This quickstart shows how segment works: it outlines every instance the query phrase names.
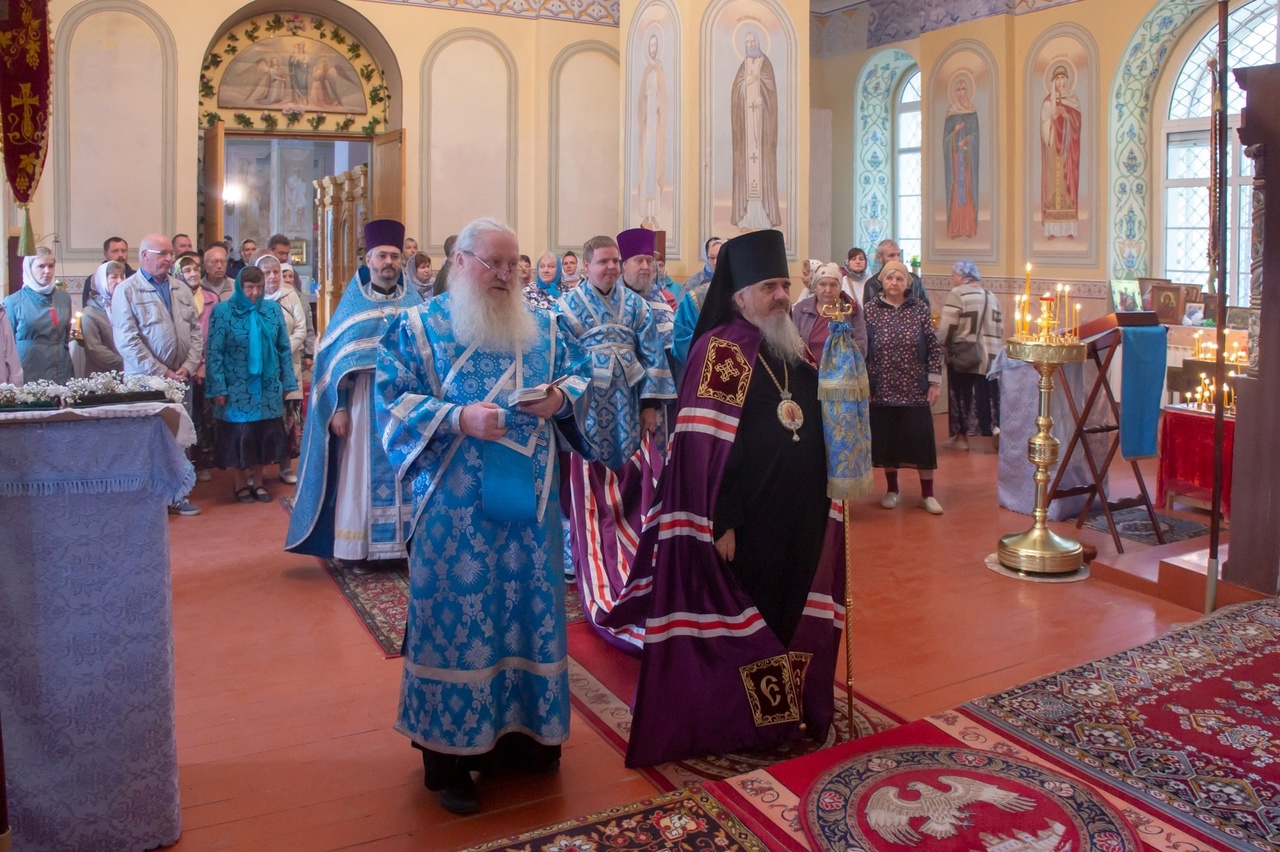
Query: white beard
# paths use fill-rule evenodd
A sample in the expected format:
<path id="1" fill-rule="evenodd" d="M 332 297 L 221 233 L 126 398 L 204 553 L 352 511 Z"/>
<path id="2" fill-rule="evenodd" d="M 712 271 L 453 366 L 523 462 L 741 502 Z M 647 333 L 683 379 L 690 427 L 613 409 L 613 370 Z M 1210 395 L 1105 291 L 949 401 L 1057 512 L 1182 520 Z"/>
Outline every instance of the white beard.
<path id="1" fill-rule="evenodd" d="M 533 344 L 537 334 L 533 316 L 526 306 L 521 289 L 513 286 L 505 299 L 498 300 L 480 292 L 472 282 L 459 276 L 450 280 L 450 320 L 455 339 L 464 347 L 475 345 L 477 349 L 512 354 Z"/>
<path id="2" fill-rule="evenodd" d="M 763 318 L 758 324 L 764 339 L 764 345 L 771 355 L 792 364 L 802 361 L 807 348 L 788 312 L 771 314 Z"/>

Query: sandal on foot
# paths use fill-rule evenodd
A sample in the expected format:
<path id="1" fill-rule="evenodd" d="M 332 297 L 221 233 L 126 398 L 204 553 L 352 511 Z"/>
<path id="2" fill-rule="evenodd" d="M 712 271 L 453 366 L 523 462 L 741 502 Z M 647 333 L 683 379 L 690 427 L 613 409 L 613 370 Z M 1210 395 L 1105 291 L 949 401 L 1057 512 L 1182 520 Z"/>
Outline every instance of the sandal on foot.
<path id="1" fill-rule="evenodd" d="M 272 498 L 268 491 L 264 487 L 258 486 L 252 490 L 253 497 L 259 502 L 266 503 L 272 502 Z"/>
<path id="2" fill-rule="evenodd" d="M 232 490 L 239 503 L 251 503 L 256 502 L 252 487 L 246 486 L 241 488 Z"/>

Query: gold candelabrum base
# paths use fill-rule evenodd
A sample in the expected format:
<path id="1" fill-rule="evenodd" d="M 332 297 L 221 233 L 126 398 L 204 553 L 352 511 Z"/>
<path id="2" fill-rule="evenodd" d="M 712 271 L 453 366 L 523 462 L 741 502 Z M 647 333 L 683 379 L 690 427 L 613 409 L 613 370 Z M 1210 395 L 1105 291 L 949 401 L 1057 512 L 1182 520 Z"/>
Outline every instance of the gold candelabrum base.
<path id="1" fill-rule="evenodd" d="M 1035 467 L 1036 498 L 1033 513 L 1033 526 L 1025 532 L 1007 535 L 1001 538 L 997 550 L 999 562 L 1011 570 L 1032 575 L 1052 575 L 1073 573 L 1082 567 L 1082 546 L 1077 542 L 1053 532 L 1046 527 L 1049 499 L 1050 468 L 1059 460 L 1059 442 L 1051 433 L 1050 399 L 1054 387 L 1053 375 L 1063 364 L 1084 362 L 1086 354 L 1086 345 L 1057 339 L 1049 341 L 1012 339 L 1007 342 L 1007 353 L 1010 358 L 1030 363 L 1039 373 L 1039 405 L 1036 423 L 1038 430 L 1028 441 L 1028 458 Z"/>

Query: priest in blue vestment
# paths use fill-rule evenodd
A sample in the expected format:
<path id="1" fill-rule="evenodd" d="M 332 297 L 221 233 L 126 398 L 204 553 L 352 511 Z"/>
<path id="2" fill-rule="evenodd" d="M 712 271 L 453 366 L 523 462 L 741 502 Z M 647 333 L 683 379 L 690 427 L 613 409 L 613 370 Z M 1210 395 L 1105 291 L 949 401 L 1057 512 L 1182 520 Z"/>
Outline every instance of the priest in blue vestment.
<path id="1" fill-rule="evenodd" d="M 454 813 L 473 813 L 481 806 L 472 771 L 548 771 L 557 767 L 570 719 L 563 552 L 558 495 L 557 448 L 591 452 L 576 427 L 592 370 L 585 351 L 553 313 L 525 303 L 516 271 L 520 248 L 512 229 L 487 217 L 468 224 L 457 237 L 447 292 L 395 319 L 378 350 L 377 423 L 397 478 L 412 490 L 410 588 L 400 703 L 395 725 L 423 755 L 425 785 L 438 793 L 440 805 Z"/>
<path id="2" fill-rule="evenodd" d="M 583 246 L 588 280 L 561 299 L 560 310 L 573 333 L 592 357 L 592 376 L 586 402 L 585 432 L 595 448 L 598 461 L 580 457 L 569 458 L 564 478 L 573 560 L 585 611 L 592 624 L 599 627 L 600 616 L 611 608 L 628 577 L 644 514 L 650 503 L 666 446 L 661 408 L 675 398 L 675 385 L 659 326 L 660 318 L 642 296 L 618 280 L 623 267 L 619 243 L 609 236 L 596 236 Z M 605 631 L 607 641 L 626 642 Z M 628 239 L 628 252 L 638 247 Z"/>
<path id="3" fill-rule="evenodd" d="M 286 550 L 345 561 L 361 574 L 406 558 L 410 503 L 404 486 L 397 481 L 376 428 L 374 406 L 374 372 L 378 342 L 400 313 L 423 302 L 401 272 L 404 225 L 387 219 L 371 221 L 365 225 L 366 265 L 359 268 L 343 295 L 317 348 L 299 466 L 295 504 L 286 540 Z"/>

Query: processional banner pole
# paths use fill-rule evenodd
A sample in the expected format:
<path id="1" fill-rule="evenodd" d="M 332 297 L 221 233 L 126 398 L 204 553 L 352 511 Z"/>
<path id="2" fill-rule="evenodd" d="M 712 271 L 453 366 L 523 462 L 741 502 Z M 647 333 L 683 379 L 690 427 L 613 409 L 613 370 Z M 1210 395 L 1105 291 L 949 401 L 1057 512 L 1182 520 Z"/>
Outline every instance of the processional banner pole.
<path id="1" fill-rule="evenodd" d="M 1210 266 L 1214 273 L 1215 327 L 1217 343 L 1214 370 L 1214 444 L 1209 557 L 1207 563 L 1204 613 L 1209 615 L 1216 609 L 1219 562 L 1224 455 L 1225 413 L 1227 399 L 1225 381 L 1226 327 L 1225 323 L 1228 274 L 1228 239 L 1227 216 L 1228 188 L 1227 174 L 1228 144 L 1228 0 L 1218 0 L 1218 40 L 1216 61 L 1210 62 L 1214 86 L 1213 99 L 1213 141 L 1214 167 L 1211 200 L 1214 227 L 1210 242 Z"/>
<path id="2" fill-rule="evenodd" d="M 7 782 L 5 768 L 2 731 L 0 731 L 0 852 L 11 852 L 12 837 L 9 819 L 7 797 Z"/>

